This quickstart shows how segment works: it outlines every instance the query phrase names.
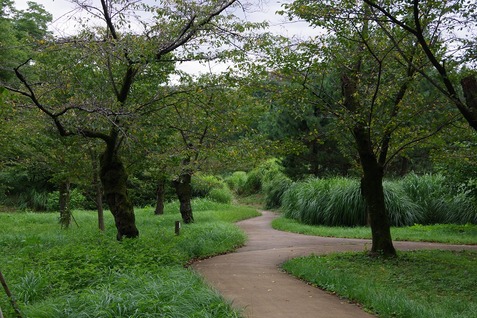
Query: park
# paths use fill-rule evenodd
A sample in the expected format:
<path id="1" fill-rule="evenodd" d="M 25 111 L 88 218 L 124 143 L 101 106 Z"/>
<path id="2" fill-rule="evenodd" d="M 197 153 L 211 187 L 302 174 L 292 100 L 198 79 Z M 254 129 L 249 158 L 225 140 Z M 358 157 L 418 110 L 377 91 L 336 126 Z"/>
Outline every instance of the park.
<path id="1" fill-rule="evenodd" d="M 467 1 L 328 1 L 297 0 L 284 3 L 274 12 L 284 30 L 298 24 L 303 33 L 276 32 L 278 24 L 256 18 L 262 3 L 231 0 L 189 1 L 61 0 L 73 9 L 59 17 L 49 12 L 50 7 L 34 2 L 0 0 L 0 149 L 0 277 L 3 288 L 0 299 L 0 317 L 402 317 L 474 317 L 477 310 L 477 168 L 475 162 L 477 119 L 477 88 L 475 38 L 477 4 Z"/>

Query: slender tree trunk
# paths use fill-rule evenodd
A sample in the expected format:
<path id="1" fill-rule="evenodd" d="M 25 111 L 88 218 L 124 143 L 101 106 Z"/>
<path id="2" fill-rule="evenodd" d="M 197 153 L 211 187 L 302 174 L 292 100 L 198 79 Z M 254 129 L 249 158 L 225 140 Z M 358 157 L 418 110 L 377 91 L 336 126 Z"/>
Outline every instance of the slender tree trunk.
<path id="1" fill-rule="evenodd" d="M 106 151 L 101 155 L 100 176 L 105 196 L 111 212 L 115 220 L 115 224 L 117 229 L 117 239 L 120 240 L 125 237 L 128 238 L 134 238 L 140 235 L 135 223 L 135 217 L 133 205 L 129 198 L 127 190 L 127 182 L 128 176 L 121 160 L 115 148 L 114 142 L 110 142 L 107 147 Z"/>
<path id="2" fill-rule="evenodd" d="M 191 180 L 191 174 L 184 173 L 179 176 L 179 179 L 172 181 L 177 195 L 180 202 L 180 212 L 184 223 L 188 224 L 194 222 L 191 204 L 192 193 Z"/>
<path id="3" fill-rule="evenodd" d="M 99 179 L 99 175 L 96 152 L 91 148 L 91 157 L 93 174 L 93 178 L 92 183 L 95 190 L 95 204 L 97 208 L 98 223 L 98 227 L 100 231 L 104 231 L 105 229 L 104 217 L 103 202 L 102 198 L 103 194 L 101 183 Z"/>
<path id="4" fill-rule="evenodd" d="M 155 215 L 160 215 L 164 214 L 164 210 L 165 192 L 165 180 L 161 179 L 158 182 L 156 192 L 156 202 Z"/>
<path id="5" fill-rule="evenodd" d="M 372 244 L 371 255 L 396 256 L 396 251 L 393 245 L 390 230 L 390 224 L 385 204 L 383 185 L 382 185 L 384 174 L 383 165 L 379 163 L 378 159 L 374 153 L 368 123 L 357 120 L 352 131 L 360 158 L 363 175 L 361 182 L 361 189 L 367 206 L 368 218 L 372 233 Z M 342 80 L 342 91 L 346 108 L 350 111 L 354 113 L 360 108 L 359 102 L 356 98 L 357 87 L 356 78 L 343 73 Z M 360 69 L 358 64 L 357 70 Z"/>
<path id="6" fill-rule="evenodd" d="M 71 217 L 70 202 L 70 182 L 67 180 L 60 182 L 59 191 L 59 201 L 60 219 L 59 221 L 61 225 L 61 227 L 66 229 L 70 227 L 71 221 L 72 215 Z"/>
<path id="7" fill-rule="evenodd" d="M 396 251 L 393 245 L 390 229 L 390 223 L 386 208 L 384 196 L 383 183 L 384 172 L 383 168 L 379 163 L 373 151 L 366 129 L 358 125 L 354 130 L 354 137 L 357 144 L 363 173 L 361 181 L 361 190 L 367 206 L 368 220 L 371 227 L 372 235 L 372 243 L 371 254 L 375 256 L 396 256 Z"/>

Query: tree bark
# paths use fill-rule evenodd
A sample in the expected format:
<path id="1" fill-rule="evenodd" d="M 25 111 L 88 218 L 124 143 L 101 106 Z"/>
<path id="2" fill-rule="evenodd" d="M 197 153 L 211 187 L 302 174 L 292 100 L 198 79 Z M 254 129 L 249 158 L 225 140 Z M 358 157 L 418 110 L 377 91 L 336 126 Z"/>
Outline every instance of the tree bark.
<path id="1" fill-rule="evenodd" d="M 372 233 L 372 247 L 370 253 L 374 256 L 381 256 L 391 257 L 396 256 L 396 251 L 393 245 L 390 230 L 390 223 L 385 204 L 383 185 L 384 169 L 382 164 L 378 160 L 374 152 L 369 129 L 369 125 L 365 122 L 357 120 L 355 123 L 352 131 L 359 155 L 363 174 L 361 181 L 361 190 L 367 206 L 368 218 Z M 350 112 L 356 112 L 360 107 L 359 101 L 356 98 L 357 87 L 355 78 L 344 74 L 341 79 L 342 81 L 342 90 L 345 106 Z"/>
<path id="2" fill-rule="evenodd" d="M 98 223 L 98 227 L 101 231 L 105 231 L 104 215 L 103 202 L 102 198 L 103 194 L 101 183 L 99 179 L 99 173 L 98 168 L 96 151 L 94 149 L 90 149 L 91 159 L 92 165 L 93 177 L 92 184 L 95 191 L 95 204 L 97 209 Z"/>
<path id="3" fill-rule="evenodd" d="M 70 182 L 67 180 L 60 182 L 59 191 L 59 202 L 60 218 L 59 222 L 60 222 L 61 227 L 66 229 L 70 227 L 71 221 L 72 215 L 71 217 L 70 202 Z"/>
<path id="4" fill-rule="evenodd" d="M 463 90 L 466 103 L 467 107 L 474 118 L 477 118 L 477 81 L 476 77 L 472 75 L 473 76 L 468 76 L 462 79 L 461 82 L 461 86 Z"/>
<path id="5" fill-rule="evenodd" d="M 191 174 L 184 173 L 179 176 L 179 178 L 173 181 L 173 185 L 176 191 L 176 193 L 180 202 L 180 212 L 184 223 L 188 224 L 194 222 L 193 214 L 191 204 L 192 193 L 191 180 Z"/>
<path id="6" fill-rule="evenodd" d="M 156 202 L 155 215 L 163 215 L 164 213 L 165 190 L 165 181 L 162 179 L 158 181 L 156 192 Z"/>
<path id="7" fill-rule="evenodd" d="M 353 134 L 357 145 L 363 173 L 361 181 L 361 190 L 367 206 L 368 218 L 371 227 L 372 235 L 372 247 L 370 252 L 374 256 L 396 256 L 396 251 L 393 245 L 390 230 L 390 223 L 385 204 L 383 185 L 384 169 L 379 163 L 373 151 L 366 129 L 358 125 L 354 129 Z"/>
<path id="8" fill-rule="evenodd" d="M 121 160 L 112 142 L 109 143 L 106 150 L 102 155 L 100 163 L 100 176 L 105 196 L 111 212 L 114 218 L 117 231 L 117 239 L 120 240 L 125 237 L 128 238 L 135 238 L 139 236 L 139 232 L 136 226 L 135 221 L 134 209 L 127 192 L 127 182 L 128 176 Z"/>

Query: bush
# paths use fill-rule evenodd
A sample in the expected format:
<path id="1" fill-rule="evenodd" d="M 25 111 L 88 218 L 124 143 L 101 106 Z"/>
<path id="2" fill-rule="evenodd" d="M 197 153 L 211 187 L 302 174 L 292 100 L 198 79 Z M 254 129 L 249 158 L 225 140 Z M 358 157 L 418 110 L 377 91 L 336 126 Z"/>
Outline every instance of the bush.
<path id="1" fill-rule="evenodd" d="M 230 189 L 226 186 L 222 187 L 224 188 L 215 188 L 210 191 L 207 196 L 210 200 L 220 203 L 230 204 L 231 203 L 233 199 L 233 195 Z"/>
<path id="2" fill-rule="evenodd" d="M 71 210 L 80 209 L 84 208 L 83 204 L 84 204 L 86 199 L 84 195 L 77 189 L 73 189 L 70 193 L 70 208 Z M 58 211 L 59 209 L 59 191 L 55 191 L 53 192 L 48 194 L 47 203 L 47 207 L 48 211 Z"/>
<path id="3" fill-rule="evenodd" d="M 251 171 L 247 174 L 247 178 L 240 191 L 242 195 L 243 194 L 248 195 L 260 193 L 262 191 L 262 187 L 266 177 L 270 179 L 273 174 L 282 173 L 283 167 L 279 164 L 278 159 L 271 159 L 266 161 Z"/>
<path id="4" fill-rule="evenodd" d="M 235 193 L 240 194 L 243 189 L 247 179 L 247 173 L 243 171 L 236 171 L 226 178 L 225 177 L 225 181 L 229 188 L 230 189 L 235 192 Z"/>
<path id="5" fill-rule="evenodd" d="M 195 197 L 206 197 L 214 189 L 221 189 L 225 187 L 225 182 L 217 177 L 212 175 L 209 175 L 201 173 L 197 173 L 192 177 L 191 181 L 192 191 L 192 195 Z"/>

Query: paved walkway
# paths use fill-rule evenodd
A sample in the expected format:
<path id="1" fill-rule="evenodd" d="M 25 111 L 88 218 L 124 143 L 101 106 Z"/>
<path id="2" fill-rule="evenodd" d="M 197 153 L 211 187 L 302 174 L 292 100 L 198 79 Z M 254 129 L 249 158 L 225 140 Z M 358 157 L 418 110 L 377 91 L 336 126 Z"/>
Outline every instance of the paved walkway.
<path id="1" fill-rule="evenodd" d="M 246 245 L 233 253 L 219 256 L 196 262 L 193 266 L 201 275 L 227 299 L 231 300 L 234 306 L 244 309 L 244 316 L 251 318 L 278 318 L 282 317 L 291 318 L 357 318 L 374 317 L 357 306 L 319 289 L 311 286 L 280 271 L 279 265 L 288 259 L 311 254 L 319 254 L 337 251 L 362 251 L 366 248 L 370 248 L 370 240 L 330 238 L 308 236 L 272 230 L 270 223 L 276 216 L 273 212 L 262 211 L 262 216 L 237 223 L 248 235 L 249 239 Z M 466 246 L 408 242 L 394 242 L 395 247 L 399 250 L 410 249 L 470 249 L 477 250 L 477 246 Z"/>

